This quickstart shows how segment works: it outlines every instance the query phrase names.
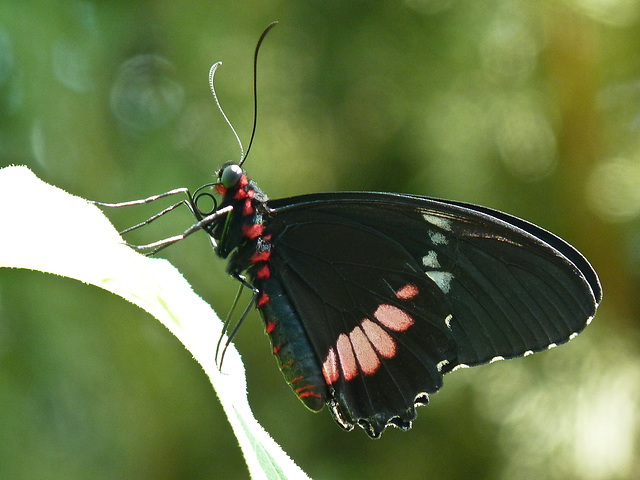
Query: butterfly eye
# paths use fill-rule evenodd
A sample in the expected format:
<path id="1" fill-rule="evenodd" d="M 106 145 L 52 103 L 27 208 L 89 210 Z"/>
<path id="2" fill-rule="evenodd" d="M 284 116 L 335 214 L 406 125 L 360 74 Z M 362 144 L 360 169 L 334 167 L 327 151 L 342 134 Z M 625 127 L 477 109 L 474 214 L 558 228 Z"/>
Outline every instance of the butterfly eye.
<path id="1" fill-rule="evenodd" d="M 231 188 L 235 186 L 239 181 L 243 173 L 242 168 L 236 164 L 232 164 L 225 167 L 222 171 L 220 175 L 220 181 L 222 185 L 226 188 Z"/>

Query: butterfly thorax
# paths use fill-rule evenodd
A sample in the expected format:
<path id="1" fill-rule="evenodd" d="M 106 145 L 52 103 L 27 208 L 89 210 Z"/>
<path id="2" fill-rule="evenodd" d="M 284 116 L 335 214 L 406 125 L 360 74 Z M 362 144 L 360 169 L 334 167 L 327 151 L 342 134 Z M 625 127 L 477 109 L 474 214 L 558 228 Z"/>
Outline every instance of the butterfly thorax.
<path id="1" fill-rule="evenodd" d="M 269 250 L 268 239 L 264 232 L 267 209 L 265 205 L 267 197 L 257 186 L 254 182 L 249 180 L 243 172 L 236 184 L 226 187 L 221 183 L 217 184 L 215 188 L 217 193 L 222 196 L 222 201 L 219 206 L 218 210 L 228 206 L 232 207 L 231 212 L 216 219 L 208 228 L 208 233 L 218 242 L 214 253 L 225 260 L 231 255 L 227 271 L 234 276 L 249 269 L 258 263 L 252 255 L 257 252 L 263 252 Z"/>

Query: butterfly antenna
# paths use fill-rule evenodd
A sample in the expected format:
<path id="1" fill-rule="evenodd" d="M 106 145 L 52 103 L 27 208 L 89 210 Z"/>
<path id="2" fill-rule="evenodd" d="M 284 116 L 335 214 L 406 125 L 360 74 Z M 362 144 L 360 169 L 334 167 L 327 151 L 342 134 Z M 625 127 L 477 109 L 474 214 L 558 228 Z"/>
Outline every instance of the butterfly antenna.
<path id="1" fill-rule="evenodd" d="M 255 135 L 257 122 L 258 103 L 257 98 L 257 66 L 258 54 L 262 43 L 269 31 L 279 23 L 275 21 L 266 27 L 259 39 L 255 50 L 254 59 L 254 83 L 253 87 L 254 91 L 254 113 L 252 133 L 251 134 L 250 139 L 246 153 L 243 156 L 239 164 L 241 166 L 244 162 L 248 155 Z"/>
<path id="2" fill-rule="evenodd" d="M 228 125 L 231 129 L 240 147 L 241 155 L 240 154 L 241 159 L 240 163 L 242 163 L 246 157 L 244 153 L 243 147 L 240 139 L 236 131 L 229 120 L 222 108 L 215 91 L 214 84 L 214 76 L 215 72 L 222 62 L 218 62 L 211 66 L 209 77 L 209 82 L 212 93 L 219 110 Z"/>

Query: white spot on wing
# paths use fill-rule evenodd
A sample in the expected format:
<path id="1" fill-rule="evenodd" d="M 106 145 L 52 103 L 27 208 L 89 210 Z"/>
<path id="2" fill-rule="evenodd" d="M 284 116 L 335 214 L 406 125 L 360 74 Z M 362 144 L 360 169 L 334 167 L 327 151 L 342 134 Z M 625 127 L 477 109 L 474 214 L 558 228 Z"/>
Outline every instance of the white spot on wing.
<path id="1" fill-rule="evenodd" d="M 426 273 L 437 285 L 445 294 L 449 293 L 452 279 L 454 278 L 453 274 L 449 272 L 433 271 L 428 271 L 424 273 Z"/>
<path id="2" fill-rule="evenodd" d="M 447 239 L 442 233 L 430 231 L 429 234 L 431 240 L 434 245 L 445 245 L 449 244 Z"/>
<path id="3" fill-rule="evenodd" d="M 572 333 L 569 337 L 569 341 L 575 339 L 573 338 L 577 337 L 578 333 L 574 333 L 576 332 Z"/>
<path id="4" fill-rule="evenodd" d="M 428 404 L 429 400 L 428 394 L 425 392 L 421 393 L 420 393 L 415 397 L 414 401 L 414 405 L 415 407 L 424 406 Z"/>
<path id="5" fill-rule="evenodd" d="M 447 359 L 438 362 L 437 367 L 438 372 L 441 372 L 444 367 L 450 363 Z"/>
<path id="6" fill-rule="evenodd" d="M 453 317 L 450 313 L 445 319 L 445 324 L 450 331 L 451 329 L 451 322 L 453 318 Z"/>
<path id="7" fill-rule="evenodd" d="M 469 366 L 465 364 L 460 364 L 456 366 L 451 370 L 452 372 L 455 371 L 459 369 L 465 368 L 469 368 Z"/>
<path id="8" fill-rule="evenodd" d="M 429 214 L 423 214 L 423 218 L 428 222 L 433 225 L 443 230 L 447 231 L 451 231 L 451 222 L 449 219 Z"/>
<path id="9" fill-rule="evenodd" d="M 552 344 L 548 345 L 547 349 L 551 349 L 557 346 L 557 344 L 555 343 L 550 343 Z"/>
<path id="10" fill-rule="evenodd" d="M 524 352 L 523 356 L 526 357 L 530 355 L 533 355 L 534 352 L 531 350 L 526 350 L 528 351 Z"/>
<path id="11" fill-rule="evenodd" d="M 422 260 L 424 267 L 429 268 L 440 268 L 440 265 L 438 261 L 436 252 L 434 251 L 429 251 L 422 259 Z"/>
<path id="12" fill-rule="evenodd" d="M 501 360 L 504 360 L 504 357 L 502 356 L 496 356 L 492 358 L 489 363 L 494 363 Z"/>

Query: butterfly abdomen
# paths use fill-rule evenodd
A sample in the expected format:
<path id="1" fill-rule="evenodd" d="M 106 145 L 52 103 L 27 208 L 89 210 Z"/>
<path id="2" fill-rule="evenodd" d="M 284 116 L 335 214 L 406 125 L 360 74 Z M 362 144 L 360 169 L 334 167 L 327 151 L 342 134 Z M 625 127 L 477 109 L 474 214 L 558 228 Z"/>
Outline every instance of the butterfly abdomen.
<path id="1" fill-rule="evenodd" d="M 275 278 L 269 278 L 260 283 L 260 288 L 262 292 L 261 300 L 258 306 L 265 324 L 265 329 L 270 338 L 275 356 L 286 381 L 305 406 L 314 411 L 322 410 L 328 395 L 326 383 L 316 356 L 301 322 L 279 280 Z"/>

